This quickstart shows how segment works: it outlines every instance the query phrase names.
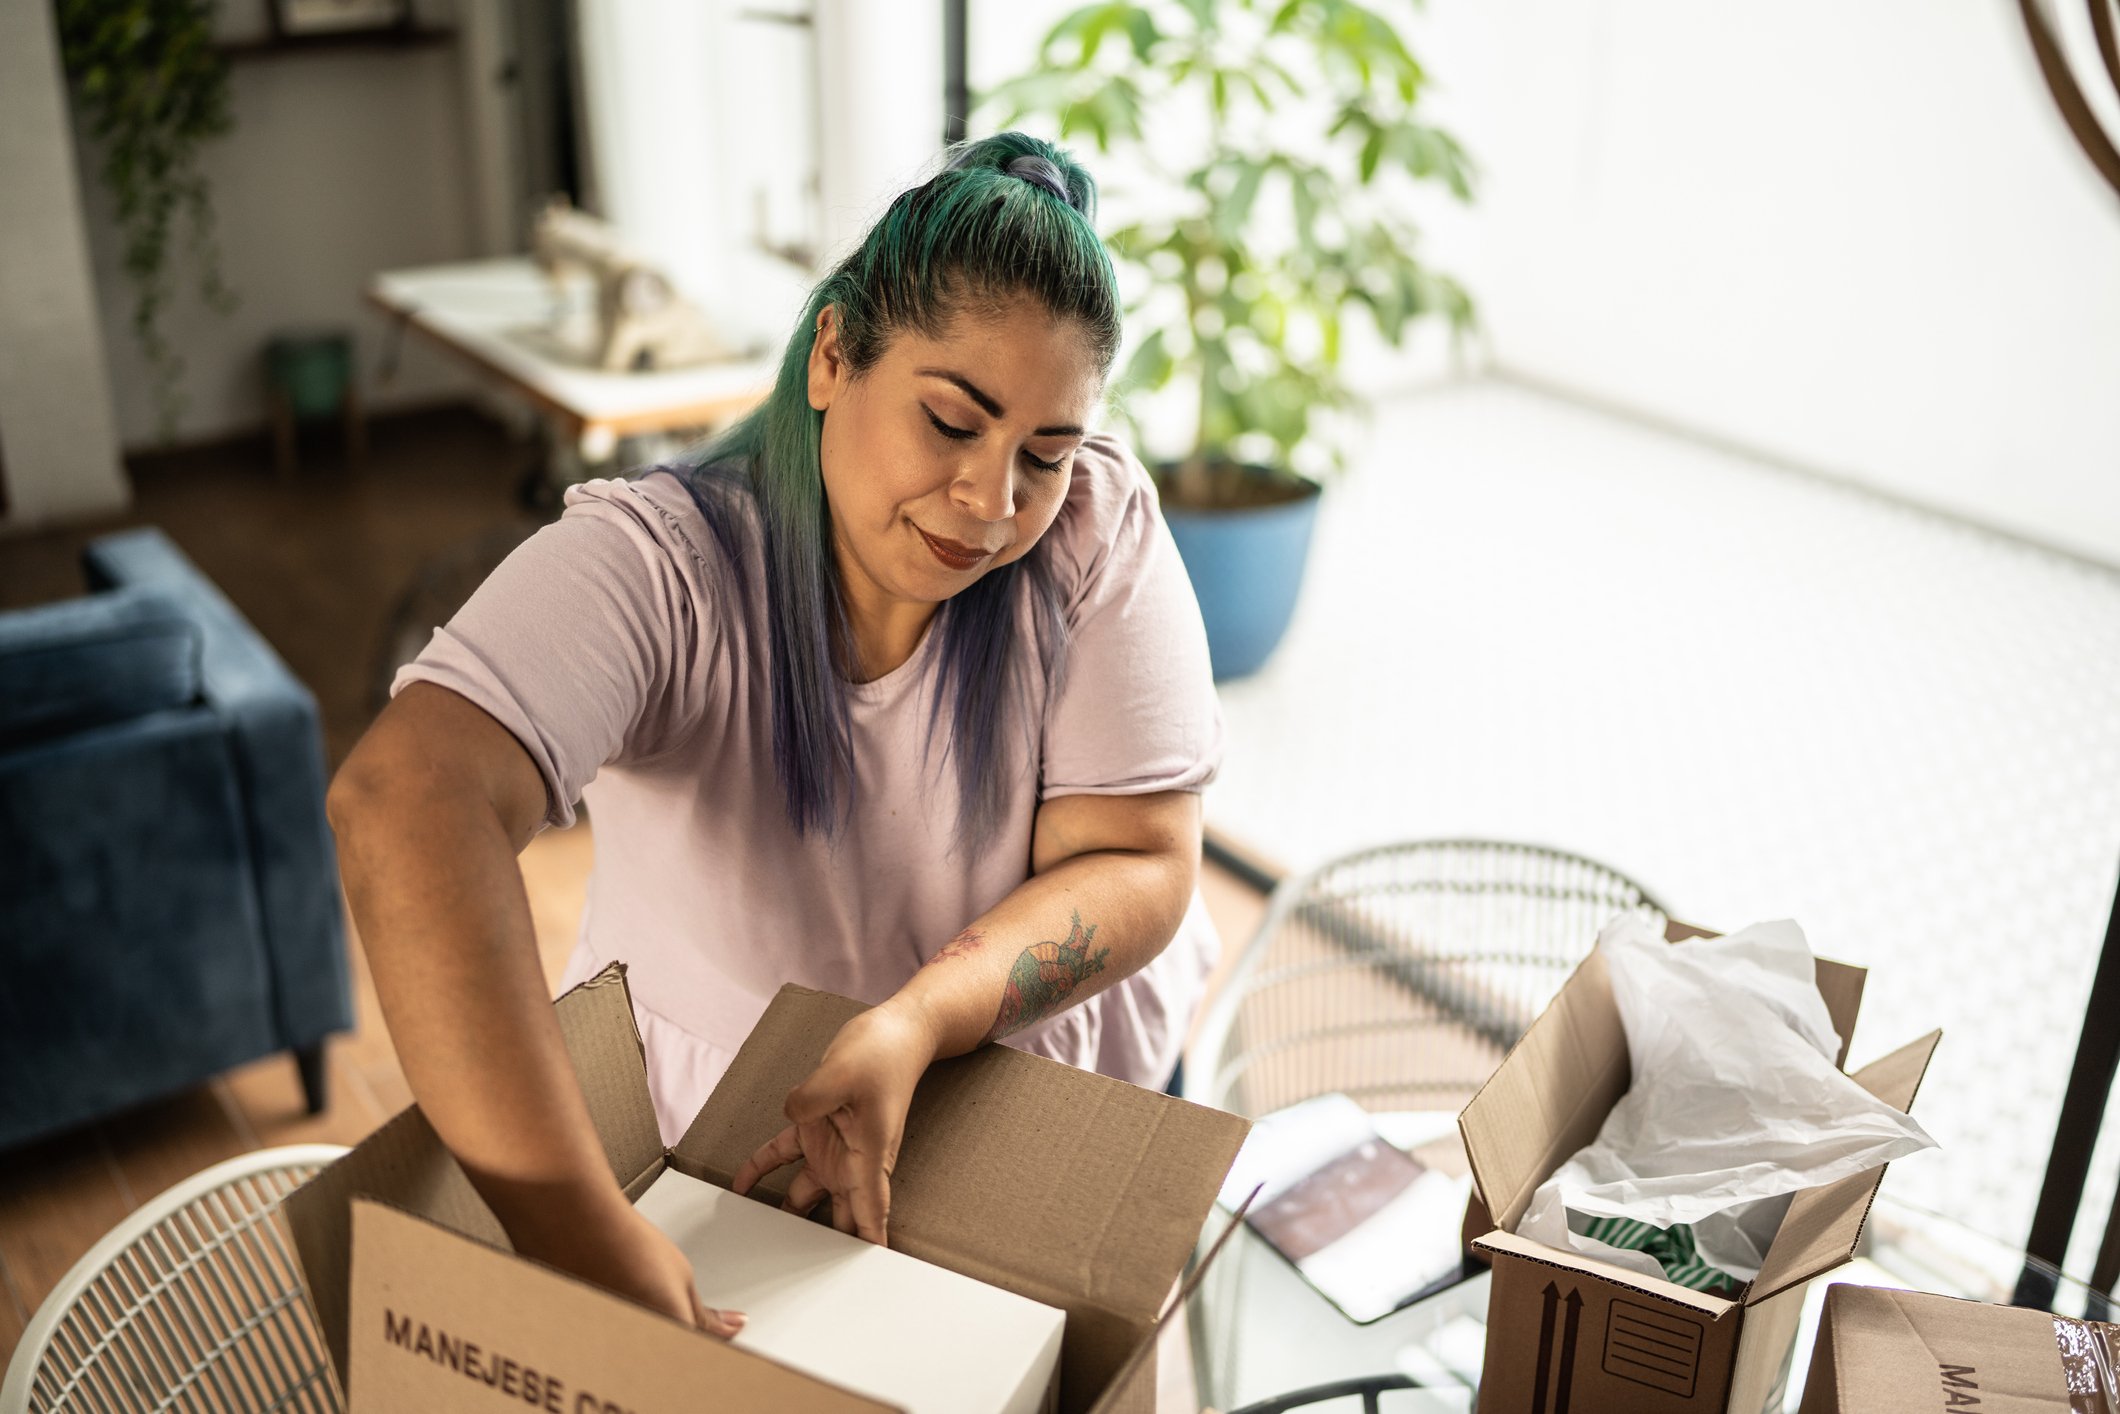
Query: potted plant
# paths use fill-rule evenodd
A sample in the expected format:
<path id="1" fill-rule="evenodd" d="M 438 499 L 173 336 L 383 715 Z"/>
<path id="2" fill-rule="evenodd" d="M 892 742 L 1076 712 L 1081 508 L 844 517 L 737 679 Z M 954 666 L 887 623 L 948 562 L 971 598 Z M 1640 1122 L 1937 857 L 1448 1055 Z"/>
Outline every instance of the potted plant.
<path id="1" fill-rule="evenodd" d="M 1151 458 L 1166 514 L 1199 597 L 1218 679 L 1245 675 L 1264 663 L 1291 619 L 1323 478 L 1345 464 L 1347 421 L 1360 408 L 1341 371 L 1347 315 L 1360 310 L 1393 348 L 1421 317 L 1444 318 L 1458 338 L 1473 326 L 1473 304 L 1458 282 L 1423 263 L 1405 199 L 1412 181 L 1442 183 L 1461 200 L 1471 199 L 1472 165 L 1457 141 L 1418 111 L 1426 75 L 1389 17 L 1355 0 L 1112 0 L 1071 11 L 1043 37 L 1036 67 L 984 96 L 1003 128 L 1040 115 L 1056 123 L 1061 140 L 1086 138 L 1151 175 L 1140 197 L 1161 203 L 1107 237 L 1123 280 L 1137 287 L 1126 306 L 1136 343 L 1115 387 L 1118 414 L 1143 441 L 1135 396 L 1176 384 L 1198 397 L 1191 448 L 1171 459 Z"/>
<path id="2" fill-rule="evenodd" d="M 171 258 L 179 216 L 185 220 L 190 250 L 198 260 L 198 289 L 208 308 L 225 315 L 235 308 L 236 298 L 221 274 L 210 189 L 198 162 L 201 145 L 232 128 L 228 58 L 215 47 L 212 0 L 55 0 L 62 63 L 94 142 L 101 147 L 103 180 L 113 195 L 122 239 L 123 264 L 135 292 L 130 326 L 152 372 L 163 440 L 171 438 L 184 404 L 180 385 L 185 362 L 164 334 L 164 309 L 172 293 Z"/>

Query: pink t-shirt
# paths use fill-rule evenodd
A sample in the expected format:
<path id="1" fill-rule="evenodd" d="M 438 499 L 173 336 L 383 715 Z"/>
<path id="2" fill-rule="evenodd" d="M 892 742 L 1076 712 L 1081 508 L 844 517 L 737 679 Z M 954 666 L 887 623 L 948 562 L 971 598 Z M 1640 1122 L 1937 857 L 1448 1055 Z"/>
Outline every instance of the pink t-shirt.
<path id="1" fill-rule="evenodd" d="M 1145 469 L 1117 439 L 1098 434 L 1079 447 L 1065 504 L 1048 534 L 1071 637 L 1059 692 L 1035 685 L 1026 730 L 1006 733 L 1012 804 L 999 833 L 958 854 L 952 847 L 958 788 L 953 765 L 923 766 L 937 635 L 931 631 L 900 669 L 849 690 L 856 777 L 851 817 L 836 840 L 798 837 L 787 821 L 773 759 L 762 556 L 754 533 L 733 568 L 686 489 L 667 471 L 569 489 L 562 517 L 515 550 L 392 686 L 423 679 L 463 694 L 520 739 L 546 782 L 549 826 L 571 824 L 578 795 L 595 818 L 595 856 L 581 932 L 562 984 L 569 987 L 614 959 L 626 962 L 663 1137 L 676 1142 L 781 984 L 792 982 L 880 1003 L 963 928 L 1028 878 L 1034 813 L 1045 797 L 1205 789 L 1219 766 L 1223 731 L 1198 610 Z M 1009 1039 L 1009 1044 L 1143 1085 L 1167 1081 L 1219 944 L 1197 894 L 1171 945 L 1133 977 Z M 947 710 L 926 760 L 946 762 Z M 751 592 L 735 596 L 719 569 L 738 571 Z"/>

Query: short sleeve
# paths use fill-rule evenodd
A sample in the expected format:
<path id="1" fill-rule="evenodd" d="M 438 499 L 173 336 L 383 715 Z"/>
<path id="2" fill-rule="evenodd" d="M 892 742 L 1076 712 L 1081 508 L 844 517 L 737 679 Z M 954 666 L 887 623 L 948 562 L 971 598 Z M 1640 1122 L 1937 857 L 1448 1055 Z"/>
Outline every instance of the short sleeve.
<path id="1" fill-rule="evenodd" d="M 650 759 L 673 749 L 703 717 L 715 615 L 703 612 L 701 564 L 674 501 L 697 517 L 681 487 L 667 501 L 634 482 L 599 479 L 569 489 L 560 520 L 539 530 L 513 552 L 392 682 L 393 697 L 412 681 L 428 681 L 458 693 L 495 718 L 521 742 L 545 781 L 548 825 L 570 826 L 581 790 L 605 763 Z"/>
<path id="2" fill-rule="evenodd" d="M 1182 562 L 1160 513 L 1155 487 L 1137 458 L 1112 436 L 1100 433 L 1079 447 L 1068 499 L 1050 534 L 1063 585 L 1069 587 L 1067 661 L 1058 694 L 1047 706 L 1042 743 L 1041 798 L 1075 794 L 1140 794 L 1170 790 L 1203 790 L 1221 765 L 1223 730 L 1200 613 Z"/>

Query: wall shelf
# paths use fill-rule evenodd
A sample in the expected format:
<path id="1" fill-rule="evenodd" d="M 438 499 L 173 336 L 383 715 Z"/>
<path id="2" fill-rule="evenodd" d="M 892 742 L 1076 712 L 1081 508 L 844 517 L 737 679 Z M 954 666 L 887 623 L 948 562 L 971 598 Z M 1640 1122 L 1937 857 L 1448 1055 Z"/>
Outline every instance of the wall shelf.
<path id="1" fill-rule="evenodd" d="M 421 26 L 416 28 L 361 31 L 294 36 L 267 36 L 256 39 L 217 44 L 216 50 L 233 61 L 307 54 L 359 51 L 397 51 L 429 48 L 453 43 L 457 32 L 453 27 Z"/>

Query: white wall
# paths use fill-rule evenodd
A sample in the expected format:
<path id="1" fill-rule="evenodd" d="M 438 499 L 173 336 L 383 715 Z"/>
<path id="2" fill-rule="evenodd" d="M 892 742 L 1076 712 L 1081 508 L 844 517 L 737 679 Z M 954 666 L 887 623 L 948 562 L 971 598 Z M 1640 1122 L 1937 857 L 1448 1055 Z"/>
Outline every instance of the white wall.
<path id="1" fill-rule="evenodd" d="M 384 387 L 371 381 L 385 326 L 359 298 L 367 278 L 378 269 L 473 257 L 481 251 L 482 188 L 473 176 L 470 129 L 463 104 L 464 60 L 457 46 L 296 54 L 238 60 L 232 65 L 233 131 L 204 149 L 203 168 L 213 188 L 224 274 L 241 298 L 240 309 L 224 318 L 198 300 L 187 262 L 167 316 L 167 335 L 184 356 L 188 407 L 175 432 L 181 442 L 255 430 L 267 418 L 260 367 L 264 343 L 275 333 L 324 325 L 354 329 L 360 376 L 371 408 L 386 408 L 460 395 L 473 386 L 467 375 L 407 337 L 396 380 Z M 131 290 L 122 269 L 114 204 L 100 181 L 101 150 L 83 142 L 78 155 L 104 335 L 111 369 L 120 439 L 128 450 L 157 444 L 159 418 L 149 373 L 130 331 Z M 257 37 L 266 29 L 262 1 L 229 0 L 217 8 L 216 31 L 226 42 Z M 455 8 L 425 3 L 421 13 L 452 22 Z"/>
<path id="2" fill-rule="evenodd" d="M 107 369 L 95 312 L 80 196 L 75 179 L 64 85 L 50 6 L 40 3 L 0 5 L 0 174 L 8 199 L 0 204 L 0 451 L 8 503 L 0 528 L 11 529 L 121 509 L 130 496 L 120 468 Z"/>
<path id="3" fill-rule="evenodd" d="M 735 343 L 777 348 L 787 338 L 817 272 L 761 248 L 806 249 L 819 265 L 841 256 L 899 191 L 922 178 L 938 151 L 943 117 L 940 8 L 875 4 L 873 0 L 817 0 L 809 7 L 715 0 L 582 0 L 579 23 L 591 168 L 589 206 L 621 229 L 629 245 L 663 266 Z M 766 16 L 813 13 L 815 25 L 777 22 Z"/>
<path id="4" fill-rule="evenodd" d="M 1469 31 L 1461 87 L 1477 99 L 1464 124 L 1493 175 L 1482 205 L 1485 304 L 1503 364 L 2120 563 L 2120 209 L 2072 142 L 2041 85 L 2011 4 L 1998 0 L 1801 0 L 1770 7 L 1697 6 L 1678 0 L 1487 0 Z"/>
<path id="5" fill-rule="evenodd" d="M 1430 214 L 1431 254 L 1470 283 L 1503 367 L 2120 564 L 2120 207 L 2073 145 L 2041 84 L 2010 0 L 1797 0 L 1774 6 L 1701 5 L 1683 0 L 1437 0 L 1405 17 L 1404 30 L 1434 77 L 1433 114 L 1457 130 L 1486 173 L 1469 220 L 1439 203 Z M 1021 68 L 1058 5 L 988 3 L 973 13 L 975 84 Z M 1432 366 L 1417 357 L 1358 371 L 1408 375 Z"/>
<path id="6" fill-rule="evenodd" d="M 842 255 L 855 244 L 899 192 L 927 178 L 940 149 L 943 124 L 943 31 L 940 4 L 885 6 L 870 0 L 816 0 L 819 47 L 821 150 L 820 193 L 826 258 Z"/>

